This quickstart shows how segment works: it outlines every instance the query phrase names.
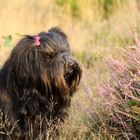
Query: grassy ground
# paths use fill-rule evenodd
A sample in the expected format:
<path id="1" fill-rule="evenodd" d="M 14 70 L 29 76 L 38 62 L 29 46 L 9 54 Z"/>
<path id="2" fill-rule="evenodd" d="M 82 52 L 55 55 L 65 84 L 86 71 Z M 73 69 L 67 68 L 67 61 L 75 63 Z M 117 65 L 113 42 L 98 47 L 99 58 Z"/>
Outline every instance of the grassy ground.
<path id="1" fill-rule="evenodd" d="M 58 26 L 62 28 L 66 33 L 68 35 L 72 50 L 74 54 L 81 62 L 83 66 L 83 77 L 79 89 L 75 95 L 73 99 L 69 118 L 64 125 L 64 129 L 62 130 L 61 137 L 62 140 L 100 140 L 107 139 L 114 140 L 114 136 L 105 131 L 104 127 L 104 123 L 108 118 L 108 113 L 104 108 L 98 93 L 98 89 L 100 85 L 109 79 L 109 75 L 108 69 L 106 65 L 106 60 L 112 57 L 116 58 L 121 59 L 120 54 L 120 50 L 125 47 L 129 45 L 133 45 L 133 41 L 131 38 L 131 34 L 130 30 L 136 30 L 139 35 L 140 25 L 140 16 L 139 7 L 140 5 L 138 0 L 128 1 L 130 0 L 76 0 L 42 0 L 38 1 L 32 0 L 19 0 L 21 1 L 15 0 L 14 2 L 11 0 L 0 0 L 1 3 L 3 3 L 0 7 L 0 16 L 1 20 L 0 27 L 1 34 L 0 35 L 0 65 L 2 65 L 5 60 L 8 56 L 12 48 L 5 45 L 5 39 L 2 37 L 5 36 L 12 35 L 12 43 L 14 44 L 20 37 L 17 33 L 21 35 L 26 34 L 35 34 L 43 30 L 47 30 L 53 26 Z"/>

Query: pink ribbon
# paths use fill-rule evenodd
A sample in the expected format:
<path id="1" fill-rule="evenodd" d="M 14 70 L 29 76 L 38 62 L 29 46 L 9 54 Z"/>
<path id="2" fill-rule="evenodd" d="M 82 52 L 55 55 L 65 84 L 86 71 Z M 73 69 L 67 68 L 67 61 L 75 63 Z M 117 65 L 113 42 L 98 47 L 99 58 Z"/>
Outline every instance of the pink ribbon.
<path id="1" fill-rule="evenodd" d="M 39 46 L 40 44 L 40 37 L 38 36 L 36 36 L 34 37 L 35 41 L 35 45 Z"/>

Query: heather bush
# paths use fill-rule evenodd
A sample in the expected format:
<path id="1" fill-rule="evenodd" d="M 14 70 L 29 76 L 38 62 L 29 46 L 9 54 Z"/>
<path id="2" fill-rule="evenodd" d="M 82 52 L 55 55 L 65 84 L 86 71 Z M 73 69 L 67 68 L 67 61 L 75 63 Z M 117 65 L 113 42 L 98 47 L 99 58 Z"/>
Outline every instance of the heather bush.
<path id="1" fill-rule="evenodd" d="M 134 46 L 130 46 L 125 49 L 122 50 L 122 60 L 118 60 L 114 59 L 108 61 L 107 64 L 111 72 L 111 77 L 108 83 L 107 81 L 101 89 L 100 87 L 100 96 L 102 97 L 102 101 L 106 110 L 108 111 L 108 120 L 110 121 L 105 122 L 105 129 L 117 139 L 123 139 L 121 140 L 128 139 L 132 140 L 131 139 L 135 140 L 140 139 L 140 42 L 135 34 L 133 36 L 135 44 Z"/>

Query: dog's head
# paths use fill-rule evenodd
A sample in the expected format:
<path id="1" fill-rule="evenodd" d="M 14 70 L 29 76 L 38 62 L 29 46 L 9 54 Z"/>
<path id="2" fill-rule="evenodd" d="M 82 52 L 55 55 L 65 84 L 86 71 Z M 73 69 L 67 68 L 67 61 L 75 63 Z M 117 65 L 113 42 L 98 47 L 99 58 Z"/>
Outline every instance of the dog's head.
<path id="1" fill-rule="evenodd" d="M 64 98 L 66 94 L 72 95 L 78 85 L 81 78 L 81 72 L 82 74 L 81 68 L 78 61 L 71 55 L 69 44 L 67 40 L 67 36 L 58 28 L 52 28 L 47 32 L 43 32 L 39 33 L 37 37 L 40 37 L 36 40 L 36 36 L 26 36 L 18 42 L 14 49 L 13 50 L 11 55 L 8 61 L 7 61 L 9 68 L 8 83 L 6 84 L 10 85 L 12 84 L 17 86 L 16 90 L 17 88 L 22 91 L 22 88 L 33 89 L 37 90 L 42 94 L 44 94 L 44 92 L 49 92 L 55 94 L 61 94 Z"/>

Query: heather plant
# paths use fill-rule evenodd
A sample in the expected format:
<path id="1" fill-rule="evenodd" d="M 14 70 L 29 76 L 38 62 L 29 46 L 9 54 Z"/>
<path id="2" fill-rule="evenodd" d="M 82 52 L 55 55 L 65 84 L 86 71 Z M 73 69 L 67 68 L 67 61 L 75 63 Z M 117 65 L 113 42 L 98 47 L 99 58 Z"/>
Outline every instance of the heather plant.
<path id="1" fill-rule="evenodd" d="M 108 66 L 111 72 L 111 77 L 108 83 L 107 81 L 101 89 L 100 87 L 100 96 L 102 97 L 102 101 L 104 105 L 104 108 L 107 110 L 108 114 L 109 121 L 105 122 L 106 128 L 106 130 L 116 138 L 123 139 L 136 139 L 134 140 L 140 139 L 140 54 L 140 42 L 135 34 L 133 36 L 135 44 L 134 46 L 126 47 L 128 48 L 122 50 L 123 61 L 113 59 L 108 61 Z"/>

